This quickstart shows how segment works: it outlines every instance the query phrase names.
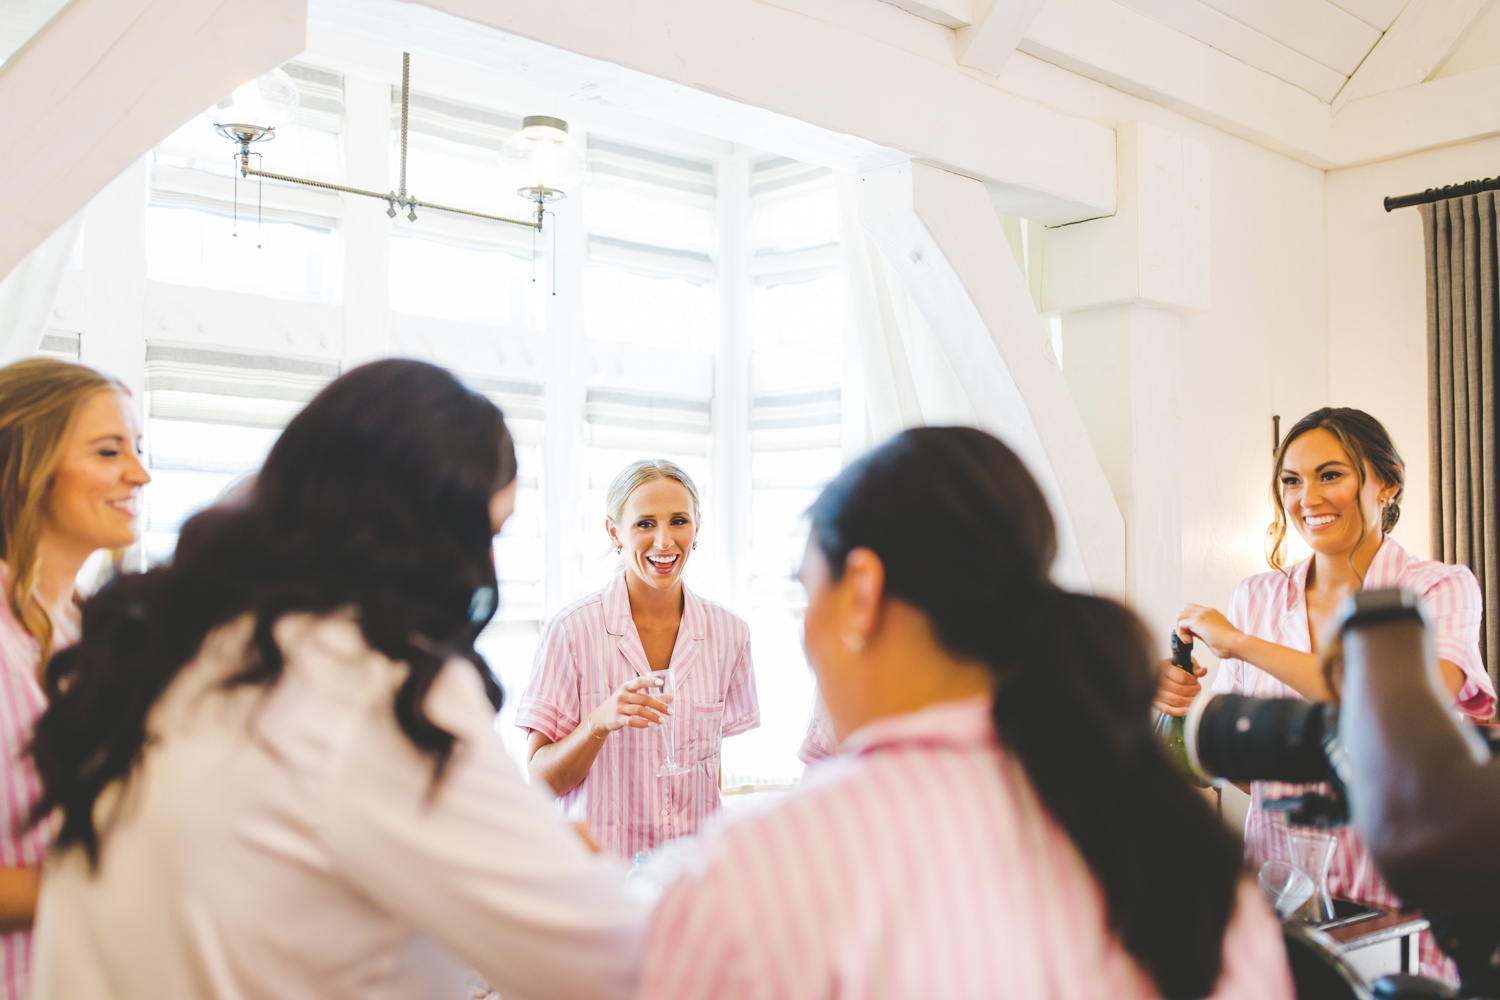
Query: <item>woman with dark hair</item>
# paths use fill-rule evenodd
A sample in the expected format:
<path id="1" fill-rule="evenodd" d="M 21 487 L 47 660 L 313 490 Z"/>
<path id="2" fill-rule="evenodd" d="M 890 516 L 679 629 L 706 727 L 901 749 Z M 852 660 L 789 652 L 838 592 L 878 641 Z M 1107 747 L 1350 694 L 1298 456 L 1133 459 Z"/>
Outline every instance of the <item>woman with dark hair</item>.
<path id="1" fill-rule="evenodd" d="M 1404 464 L 1388 432 L 1373 416 L 1353 408 L 1322 408 L 1302 417 L 1287 433 L 1276 453 L 1271 484 L 1274 519 L 1268 530 L 1268 571 L 1241 581 L 1224 612 L 1191 603 L 1180 614 L 1176 629 L 1186 638 L 1197 639 L 1221 660 L 1213 691 L 1267 697 L 1331 698 L 1319 659 L 1321 641 L 1344 598 L 1362 589 L 1401 588 L 1422 598 L 1431 616 L 1441 675 L 1458 709 L 1478 719 L 1494 714 L 1495 691 L 1480 657 L 1478 643 L 1482 606 L 1477 582 L 1468 568 L 1415 558 L 1388 535 L 1398 522 L 1404 487 Z M 1328 885 L 1331 894 L 1383 906 L 1397 905 L 1352 827 L 1335 830 L 1336 844 Z M 1247 857 L 1255 867 L 1282 851 L 1286 825 L 1264 803 L 1309 790 L 1308 786 L 1254 782 L 1245 830 Z M 1163 662 L 1156 708 L 1170 714 L 1183 715 L 1200 689 L 1197 677 Z M 1286 567 L 1284 549 L 1288 521 L 1312 551 L 1310 557 Z M 1429 934 L 1423 936 L 1423 966 L 1433 975 L 1450 975 Z"/>
<path id="2" fill-rule="evenodd" d="M 1014 452 L 983 431 L 965 428 L 909 429 L 843 470 L 811 508 L 811 535 L 799 576 L 808 593 L 804 642 L 841 755 L 820 764 L 780 803 L 718 830 L 699 866 L 668 889 L 648 944 L 641 996 L 669 1000 L 723 998 L 1025 997 L 1029 1000 L 1231 997 L 1276 1000 L 1292 995 L 1278 924 L 1241 872 L 1239 844 L 1154 744 L 1149 710 L 1155 674 L 1143 628 L 1133 614 L 1111 601 L 1058 590 L 1048 579 L 1057 544 L 1054 525 L 1040 491 Z"/>
<path id="3" fill-rule="evenodd" d="M 463 996 L 468 964 L 508 997 L 623 997 L 632 988 L 640 914 L 624 893 L 623 872 L 594 855 L 553 818 L 547 798 L 524 784 L 492 727 L 502 692 L 472 644 L 494 610 L 497 585 L 490 540 L 513 508 L 516 470 L 513 444 L 499 410 L 433 365 L 392 359 L 359 367 L 330 384 L 286 427 L 245 498 L 198 513 L 184 527 L 171 565 L 112 582 L 84 606 L 82 639 L 51 662 L 44 681 L 51 704 L 36 726 L 34 756 L 45 787 L 36 817 L 56 811 L 61 822 L 43 891 L 37 939 L 38 998 L 374 998 Z"/>

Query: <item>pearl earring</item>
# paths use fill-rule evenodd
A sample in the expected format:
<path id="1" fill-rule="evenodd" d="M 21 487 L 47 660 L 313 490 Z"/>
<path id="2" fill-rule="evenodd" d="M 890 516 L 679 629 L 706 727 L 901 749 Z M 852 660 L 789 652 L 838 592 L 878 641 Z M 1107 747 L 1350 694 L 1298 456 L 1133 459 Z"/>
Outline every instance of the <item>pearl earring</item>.
<path id="1" fill-rule="evenodd" d="M 861 652 L 865 646 L 865 637 L 858 632 L 852 631 L 845 632 L 842 638 L 843 643 L 848 651 L 855 653 Z"/>

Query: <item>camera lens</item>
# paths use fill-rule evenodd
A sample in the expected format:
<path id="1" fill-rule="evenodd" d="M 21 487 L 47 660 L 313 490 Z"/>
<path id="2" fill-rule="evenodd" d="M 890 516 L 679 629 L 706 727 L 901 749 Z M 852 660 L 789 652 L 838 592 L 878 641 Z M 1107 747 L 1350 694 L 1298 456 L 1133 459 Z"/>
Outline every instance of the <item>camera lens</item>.
<path id="1" fill-rule="evenodd" d="M 1255 698 L 1238 695 L 1218 695 L 1205 702 L 1188 734 L 1195 764 L 1207 774 L 1232 781 L 1270 780 L 1297 783 L 1327 782 L 1335 776 L 1323 744 L 1337 732 L 1337 709 L 1333 704 L 1290 699 Z"/>

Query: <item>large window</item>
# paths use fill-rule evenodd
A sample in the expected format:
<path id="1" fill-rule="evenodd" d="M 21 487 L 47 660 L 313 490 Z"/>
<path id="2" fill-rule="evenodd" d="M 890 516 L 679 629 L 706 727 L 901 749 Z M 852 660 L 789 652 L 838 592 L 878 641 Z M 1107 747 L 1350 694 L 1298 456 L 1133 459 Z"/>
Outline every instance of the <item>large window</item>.
<path id="1" fill-rule="evenodd" d="M 420 357 L 446 367 L 504 410 L 518 447 L 519 475 L 516 510 L 493 546 L 500 583 L 499 611 L 478 642 L 510 696 L 496 726 L 519 761 L 524 741 L 511 724 L 543 621 L 620 570 L 603 527 L 606 487 L 623 465 L 640 458 L 670 458 L 695 477 L 708 515 L 687 583 L 750 621 L 764 728 L 725 743 L 726 785 L 781 784 L 801 774 L 794 755 L 813 703 L 813 684 L 800 648 L 801 590 L 791 579 L 806 535 L 802 512 L 843 460 L 844 297 L 837 204 L 829 171 L 664 129 L 645 139 L 602 111 L 598 119 L 571 123 L 588 148 L 589 181 L 553 208 L 545 233 L 419 210 L 418 220 L 387 219 L 382 205 L 315 189 L 235 179 L 231 146 L 200 119 L 184 127 L 149 155 L 145 213 L 147 305 L 143 382 L 149 468 L 144 545 L 149 562 L 169 558 L 182 522 L 257 468 L 284 425 L 321 386 L 351 365 L 380 354 Z M 425 199 L 516 217 L 528 216 L 528 204 L 495 184 L 498 148 L 520 123 L 515 110 L 418 93 L 409 103 L 409 185 Z M 397 186 L 399 105 L 388 84 L 307 64 L 293 68 L 305 112 L 264 149 L 268 169 L 335 181 L 345 178 L 345 147 L 388 151 L 391 188 Z M 78 337 L 50 339 L 49 348 L 77 351 Z M 203 295 L 201 289 L 233 290 L 233 298 Z"/>

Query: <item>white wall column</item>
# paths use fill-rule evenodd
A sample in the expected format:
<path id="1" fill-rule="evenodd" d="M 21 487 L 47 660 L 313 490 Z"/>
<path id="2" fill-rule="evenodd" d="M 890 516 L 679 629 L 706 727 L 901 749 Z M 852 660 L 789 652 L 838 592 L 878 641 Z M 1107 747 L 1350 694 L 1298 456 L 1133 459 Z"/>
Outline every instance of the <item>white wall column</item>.
<path id="1" fill-rule="evenodd" d="M 345 370 L 366 361 L 389 355 L 391 346 L 389 297 L 391 221 L 380 204 L 359 196 L 343 195 L 344 209 L 341 231 L 344 264 L 342 356 Z M 390 132 L 388 124 L 391 93 L 388 80 L 350 74 L 345 76 L 345 128 L 343 139 L 348 185 L 374 191 L 390 191 Z"/>
<path id="2" fill-rule="evenodd" d="M 1118 129 L 1119 209 L 1115 216 L 1050 231 L 1045 235 L 1042 285 L 1043 309 L 1062 313 L 1062 365 L 1066 379 L 1126 525 L 1126 598 L 1163 642 L 1183 602 L 1183 526 L 1180 477 L 1183 472 L 1180 392 L 1183 313 L 1209 307 L 1208 157 L 1203 145 L 1145 123 L 1130 123 Z"/>

